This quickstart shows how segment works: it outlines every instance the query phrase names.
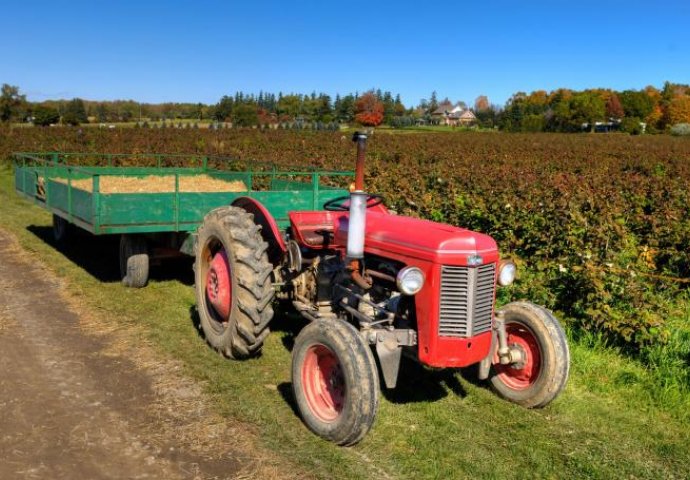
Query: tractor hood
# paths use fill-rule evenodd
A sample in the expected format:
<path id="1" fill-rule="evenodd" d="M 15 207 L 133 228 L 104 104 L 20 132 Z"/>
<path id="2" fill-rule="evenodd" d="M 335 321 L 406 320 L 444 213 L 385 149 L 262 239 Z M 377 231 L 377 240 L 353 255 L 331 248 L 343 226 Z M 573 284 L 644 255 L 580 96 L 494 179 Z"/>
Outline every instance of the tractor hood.
<path id="1" fill-rule="evenodd" d="M 471 255 L 480 255 L 482 264 L 498 261 L 497 244 L 490 236 L 436 222 L 369 210 L 366 215 L 365 252 L 387 256 L 410 257 L 436 263 L 459 265 L 467 265 L 467 258 Z M 339 218 L 336 233 L 336 243 L 342 245 L 347 244 L 348 218 L 346 215 Z"/>

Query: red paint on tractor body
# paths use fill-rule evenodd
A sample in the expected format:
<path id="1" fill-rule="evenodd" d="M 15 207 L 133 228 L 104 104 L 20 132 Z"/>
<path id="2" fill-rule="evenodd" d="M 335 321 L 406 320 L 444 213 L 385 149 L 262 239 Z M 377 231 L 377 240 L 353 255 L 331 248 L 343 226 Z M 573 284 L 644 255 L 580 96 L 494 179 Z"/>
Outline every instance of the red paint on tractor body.
<path id="1" fill-rule="evenodd" d="M 223 321 L 227 321 L 230 315 L 232 296 L 232 283 L 229 263 L 225 250 L 220 250 L 213 258 L 208 271 L 206 281 L 206 290 L 208 299 L 216 312 Z"/>
<path id="2" fill-rule="evenodd" d="M 482 257 L 482 264 L 498 263 L 499 255 L 496 243 L 490 236 L 441 223 L 409 217 L 394 215 L 385 212 L 369 209 L 366 216 L 365 253 L 376 255 L 420 268 L 424 272 L 426 280 L 423 289 L 415 296 L 418 342 L 418 355 L 421 362 L 434 367 L 463 367 L 479 362 L 489 354 L 491 343 L 491 331 L 470 338 L 442 337 L 438 335 L 440 310 L 440 287 L 441 269 L 443 265 L 468 266 L 468 257 L 478 255 Z M 295 238 L 307 248 L 325 248 L 320 242 L 325 236 L 332 237 L 326 247 L 344 251 L 347 245 L 348 225 L 348 212 L 315 211 L 311 212 L 291 212 L 290 217 Z"/>

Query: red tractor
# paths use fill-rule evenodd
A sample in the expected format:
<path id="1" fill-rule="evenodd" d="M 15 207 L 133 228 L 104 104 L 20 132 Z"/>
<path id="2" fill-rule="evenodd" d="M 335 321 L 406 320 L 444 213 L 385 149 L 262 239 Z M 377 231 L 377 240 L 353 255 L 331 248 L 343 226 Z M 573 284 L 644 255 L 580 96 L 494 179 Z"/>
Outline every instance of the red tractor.
<path id="1" fill-rule="evenodd" d="M 195 282 L 200 323 L 209 344 L 230 358 L 241 359 L 257 355 L 268 333 L 276 294 L 291 301 L 298 312 L 311 322 L 297 335 L 292 354 L 292 384 L 295 400 L 305 424 L 317 435 L 341 445 L 351 445 L 363 439 L 376 417 L 381 375 L 386 389 L 396 387 L 403 352 L 430 367 L 458 368 L 478 364 L 479 375 L 502 397 L 528 408 L 544 407 L 563 390 L 569 371 L 569 351 L 563 329 L 549 310 L 527 302 L 511 303 L 495 311 L 495 288 L 510 285 L 515 277 L 515 264 L 500 257 L 495 241 L 486 235 L 444 224 L 393 214 L 386 209 L 381 196 L 364 192 L 364 160 L 367 136 L 356 132 L 357 156 L 354 188 L 349 195 L 326 202 L 322 211 L 290 211 L 290 226 L 282 232 L 266 208 L 254 199 L 244 198 L 207 214 L 196 238 Z"/>

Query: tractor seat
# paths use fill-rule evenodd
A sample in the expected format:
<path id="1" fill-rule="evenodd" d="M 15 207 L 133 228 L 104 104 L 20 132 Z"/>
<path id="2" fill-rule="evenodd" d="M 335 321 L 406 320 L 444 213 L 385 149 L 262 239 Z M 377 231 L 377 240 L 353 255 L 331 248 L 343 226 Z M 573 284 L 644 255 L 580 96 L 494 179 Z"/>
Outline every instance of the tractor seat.
<path id="1" fill-rule="evenodd" d="M 315 212 L 305 212 L 290 212 L 289 216 L 293 234 L 298 243 L 302 244 L 310 248 L 319 249 L 325 249 L 331 247 L 334 240 L 335 220 L 342 215 L 338 212 L 319 211 Z"/>
<path id="2" fill-rule="evenodd" d="M 304 242 L 307 246 L 319 248 L 326 248 L 332 243 L 334 236 L 334 230 L 332 225 L 330 226 L 321 226 L 316 229 L 306 228 L 300 231 Z"/>

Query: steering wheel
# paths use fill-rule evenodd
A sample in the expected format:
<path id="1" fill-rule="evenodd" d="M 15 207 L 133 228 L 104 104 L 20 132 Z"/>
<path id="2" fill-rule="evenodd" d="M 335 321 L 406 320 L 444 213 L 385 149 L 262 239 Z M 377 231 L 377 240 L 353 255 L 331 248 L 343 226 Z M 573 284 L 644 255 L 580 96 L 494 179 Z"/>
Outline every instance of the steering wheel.
<path id="1" fill-rule="evenodd" d="M 330 200 L 324 203 L 323 208 L 328 211 L 349 211 L 349 204 L 350 196 L 342 196 Z M 366 207 L 371 208 L 379 205 L 384 202 L 384 196 L 377 194 L 367 194 Z"/>

